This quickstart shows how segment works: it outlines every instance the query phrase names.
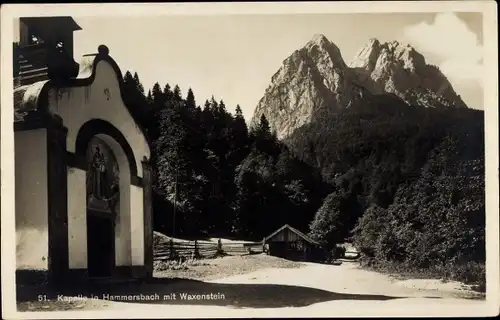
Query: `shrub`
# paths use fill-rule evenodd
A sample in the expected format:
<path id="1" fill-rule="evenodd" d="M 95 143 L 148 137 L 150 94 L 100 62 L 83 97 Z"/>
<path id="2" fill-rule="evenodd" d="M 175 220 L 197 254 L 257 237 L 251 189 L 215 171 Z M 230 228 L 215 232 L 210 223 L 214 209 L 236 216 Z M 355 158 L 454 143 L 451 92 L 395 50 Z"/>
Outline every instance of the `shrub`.
<path id="1" fill-rule="evenodd" d="M 480 286 L 485 286 L 486 280 L 485 264 L 476 262 L 469 262 L 462 265 L 455 265 L 452 269 L 450 273 L 450 277 L 461 281 L 467 284 L 477 284 Z"/>
<path id="2" fill-rule="evenodd" d="M 377 242 L 380 235 L 387 226 L 388 222 L 387 211 L 376 205 L 372 205 L 367 209 L 365 213 L 358 221 L 353 231 L 355 237 L 353 238 L 355 247 L 363 253 L 364 255 L 372 257 L 375 255 L 375 249 L 377 246 Z"/>
<path id="3" fill-rule="evenodd" d="M 198 266 L 209 265 L 208 263 L 204 262 L 199 259 L 195 259 L 191 258 L 189 259 L 166 260 L 158 261 L 154 261 L 154 266 L 153 264 L 154 271 L 179 270 L 188 270 L 190 266 Z"/>
<path id="4" fill-rule="evenodd" d="M 334 249 L 336 243 L 340 243 L 346 236 L 346 231 L 345 224 L 346 216 L 341 212 L 343 199 L 340 195 L 334 192 L 327 197 L 320 208 L 315 215 L 314 219 L 310 225 L 310 232 L 309 234 L 312 238 L 320 243 L 325 245 L 327 249 Z"/>

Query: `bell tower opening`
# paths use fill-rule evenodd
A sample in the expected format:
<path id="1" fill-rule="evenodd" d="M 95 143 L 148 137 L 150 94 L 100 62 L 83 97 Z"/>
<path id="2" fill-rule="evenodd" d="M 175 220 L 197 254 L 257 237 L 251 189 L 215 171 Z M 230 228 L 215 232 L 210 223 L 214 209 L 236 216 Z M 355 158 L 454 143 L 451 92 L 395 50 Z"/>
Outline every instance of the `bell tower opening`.
<path id="1" fill-rule="evenodd" d="M 25 18 L 20 18 L 17 26 L 18 42 L 14 42 L 14 69 L 14 79 L 15 87 L 19 86 L 28 85 L 40 81 L 52 79 L 62 80 L 77 77 L 79 66 L 74 60 L 73 32 L 82 29 L 71 17 L 27 17 Z"/>

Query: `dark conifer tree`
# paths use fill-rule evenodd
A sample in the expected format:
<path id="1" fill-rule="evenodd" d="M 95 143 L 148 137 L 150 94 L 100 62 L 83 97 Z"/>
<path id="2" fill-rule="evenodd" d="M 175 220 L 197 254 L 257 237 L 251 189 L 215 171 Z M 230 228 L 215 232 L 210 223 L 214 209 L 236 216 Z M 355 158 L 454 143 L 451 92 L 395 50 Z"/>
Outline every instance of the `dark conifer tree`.
<path id="1" fill-rule="evenodd" d="M 173 93 L 169 84 L 167 83 L 164 88 L 163 90 L 164 98 L 167 101 L 171 101 L 172 97 L 173 97 Z"/>
<path id="2" fill-rule="evenodd" d="M 196 107 L 196 103 L 195 99 L 194 94 L 191 88 L 189 88 L 186 99 L 186 107 L 193 112 Z"/>
<path id="3" fill-rule="evenodd" d="M 144 88 L 141 82 L 140 81 L 139 77 L 137 73 L 138 72 L 135 72 L 133 78 L 139 92 L 143 95 L 144 95 Z"/>
<path id="4" fill-rule="evenodd" d="M 164 106 L 164 102 L 165 102 L 164 98 L 163 93 L 160 86 L 158 82 L 157 82 L 153 85 L 152 92 L 152 96 L 154 104 L 156 109 L 162 109 Z"/>
<path id="5" fill-rule="evenodd" d="M 173 101 L 178 102 L 182 100 L 182 93 L 180 87 L 177 85 L 175 85 L 174 88 L 172 95 L 172 97 Z"/>

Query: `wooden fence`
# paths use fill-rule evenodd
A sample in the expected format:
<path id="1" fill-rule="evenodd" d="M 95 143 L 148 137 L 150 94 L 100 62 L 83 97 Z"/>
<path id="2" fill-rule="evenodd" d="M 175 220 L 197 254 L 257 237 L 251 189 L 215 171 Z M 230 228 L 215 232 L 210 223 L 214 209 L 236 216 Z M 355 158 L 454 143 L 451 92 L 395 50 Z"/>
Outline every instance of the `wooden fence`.
<path id="1" fill-rule="evenodd" d="M 262 242 L 230 242 L 224 243 L 220 240 L 216 242 L 194 241 L 178 242 L 171 239 L 167 241 L 162 241 L 154 245 L 154 261 L 183 259 L 196 258 L 213 258 L 220 255 L 242 255 L 262 253 L 263 251 L 263 246 Z"/>

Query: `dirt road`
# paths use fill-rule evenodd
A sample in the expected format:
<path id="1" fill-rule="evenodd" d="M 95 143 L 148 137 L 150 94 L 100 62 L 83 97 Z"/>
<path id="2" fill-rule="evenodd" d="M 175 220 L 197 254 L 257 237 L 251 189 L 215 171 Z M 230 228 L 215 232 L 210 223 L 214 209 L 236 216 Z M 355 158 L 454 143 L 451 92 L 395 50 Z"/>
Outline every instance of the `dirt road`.
<path id="1" fill-rule="evenodd" d="M 262 316 L 266 317 L 323 316 L 331 317 L 353 315 L 364 316 L 407 315 L 422 316 L 426 315 L 443 316 L 469 316 L 486 315 L 490 310 L 485 300 L 481 300 L 465 287 L 455 282 L 444 283 L 437 280 L 409 280 L 403 281 L 375 272 L 362 269 L 355 263 L 346 262 L 339 266 L 307 263 L 298 268 L 267 268 L 248 273 L 217 279 L 212 279 L 203 281 L 187 279 L 167 283 L 163 282 L 149 283 L 128 293 L 158 293 L 160 297 L 157 301 L 134 303 L 96 300 L 86 302 L 79 307 L 80 310 L 99 310 L 99 316 L 105 317 L 108 312 L 121 312 L 128 317 L 162 316 L 175 317 L 253 317 Z"/>
<path id="2" fill-rule="evenodd" d="M 360 268 L 358 264 L 346 262 L 339 266 L 305 263 L 303 268 L 268 268 L 245 274 L 207 281 L 216 284 L 232 284 L 261 286 L 276 285 L 288 286 L 283 290 L 277 290 L 272 294 L 265 294 L 257 289 L 245 291 L 245 300 L 261 299 L 269 301 L 263 302 L 261 308 L 239 312 L 232 306 L 218 310 L 206 308 L 198 311 L 208 315 L 228 312 L 235 316 L 246 314 L 253 316 L 309 316 L 374 315 L 385 315 L 389 314 L 404 315 L 410 312 L 415 315 L 477 315 L 486 310 L 486 301 L 461 283 L 428 279 L 406 280 L 398 280 L 392 277 Z M 189 306 L 191 314 L 199 312 Z M 226 299 L 230 299 L 231 292 L 226 292 Z M 296 288 L 308 288 L 312 291 L 304 289 L 302 293 Z M 179 314 L 185 314 L 184 310 L 176 309 Z M 245 307 L 241 300 L 239 306 Z M 316 292 L 310 289 L 322 290 Z M 328 292 L 332 294 L 320 294 Z"/>
<path id="3" fill-rule="evenodd" d="M 410 298 L 463 298 L 468 299 L 481 297 L 468 287 L 457 282 L 444 282 L 440 280 L 428 279 L 398 280 L 387 275 L 361 268 L 357 262 L 345 262 L 339 266 L 311 263 L 305 263 L 303 268 L 288 269 L 278 268 L 264 269 L 251 273 L 214 280 L 218 283 L 246 283 L 250 284 L 263 283 L 304 286 L 339 293 L 351 294 L 384 295 L 393 297 Z"/>

